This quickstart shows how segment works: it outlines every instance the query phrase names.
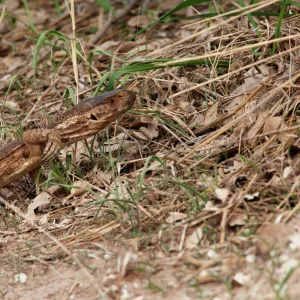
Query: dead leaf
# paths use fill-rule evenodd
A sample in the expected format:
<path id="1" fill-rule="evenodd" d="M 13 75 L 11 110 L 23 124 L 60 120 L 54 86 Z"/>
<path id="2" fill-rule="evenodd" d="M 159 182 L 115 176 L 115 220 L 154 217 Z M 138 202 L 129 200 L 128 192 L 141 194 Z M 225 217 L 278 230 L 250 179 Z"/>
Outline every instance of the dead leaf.
<path id="1" fill-rule="evenodd" d="M 129 191 L 129 182 L 128 182 L 124 180 L 117 179 L 117 189 L 115 189 L 115 184 L 114 182 L 112 186 L 113 192 L 109 195 L 108 199 L 118 199 L 127 200 L 131 199 L 131 195 Z"/>
<path id="2" fill-rule="evenodd" d="M 39 224 L 42 225 L 48 224 L 49 213 L 45 213 L 47 214 L 44 214 L 40 217 Z"/>
<path id="3" fill-rule="evenodd" d="M 121 133 L 116 136 L 110 139 L 109 141 L 105 142 L 103 147 L 102 148 L 103 152 L 108 153 L 112 152 L 110 151 L 115 151 L 119 149 L 121 148 L 119 147 L 127 147 L 132 145 L 133 143 L 126 140 L 126 135 L 125 133 Z"/>
<path id="4" fill-rule="evenodd" d="M 72 223 L 73 221 L 74 223 L 74 219 L 72 218 L 66 218 L 64 219 L 60 222 L 57 224 L 55 224 L 55 228 L 63 228 L 68 225 Z"/>
<path id="5" fill-rule="evenodd" d="M 202 125 L 207 125 L 213 122 L 217 117 L 218 112 L 218 108 L 219 102 L 215 103 L 210 107 L 209 108 L 206 112 L 204 116 L 204 120 Z"/>
<path id="6" fill-rule="evenodd" d="M 264 125 L 269 114 L 268 110 L 259 114 L 255 123 L 248 131 L 246 135 L 247 138 L 251 138 L 255 137 Z"/>
<path id="7" fill-rule="evenodd" d="M 143 15 L 139 15 L 131 17 L 127 23 L 127 25 L 131 27 L 135 27 L 142 28 L 148 26 L 150 24 L 150 20 L 147 16 Z"/>
<path id="8" fill-rule="evenodd" d="M 204 120 L 204 114 L 202 113 L 198 113 L 193 119 L 189 125 L 190 128 L 194 128 L 198 126 L 203 124 Z"/>
<path id="9" fill-rule="evenodd" d="M 64 148 L 60 151 L 60 155 L 63 159 L 64 158 L 68 155 L 66 154 L 72 154 L 76 153 L 76 157 L 75 158 L 76 163 L 80 162 L 81 160 L 86 158 L 89 154 L 88 148 L 86 146 L 85 141 L 79 141 L 76 143 Z M 91 138 L 87 140 L 87 142 L 91 141 Z M 76 152 L 75 151 L 76 148 Z"/>
<path id="10" fill-rule="evenodd" d="M 6 56 L 1 59 L 1 62 L 5 64 L 7 68 L 6 72 L 9 73 L 14 70 L 23 65 L 25 60 L 19 57 Z"/>
<path id="11" fill-rule="evenodd" d="M 244 200 L 247 201 L 253 201 L 258 199 L 259 197 L 259 192 L 256 192 L 252 194 L 247 194 L 244 196 Z"/>
<path id="12" fill-rule="evenodd" d="M 144 117 L 145 116 L 141 117 L 141 122 L 145 123 L 149 123 L 148 124 L 147 128 L 143 126 L 144 127 L 140 127 L 140 131 L 149 139 L 152 139 L 158 136 L 159 133 L 158 128 L 159 123 L 157 119 L 156 118 Z"/>
<path id="13" fill-rule="evenodd" d="M 161 166 L 162 168 L 162 165 L 159 161 L 155 160 L 153 160 L 150 165 L 147 169 L 147 170 L 152 171 L 159 169 Z"/>
<path id="14" fill-rule="evenodd" d="M 283 178 L 286 179 L 290 176 L 291 173 L 292 175 L 293 169 L 291 166 L 287 166 L 289 167 L 285 167 L 283 171 Z"/>
<path id="15" fill-rule="evenodd" d="M 98 186 L 103 187 L 106 185 L 110 184 L 112 180 L 112 175 L 110 173 L 106 173 L 100 170 L 97 170 L 93 175 L 93 183 Z"/>
<path id="16" fill-rule="evenodd" d="M 233 166 L 228 166 L 230 167 L 226 168 L 223 169 L 224 173 L 234 173 L 238 170 L 243 166 L 243 163 L 239 161 L 234 160 L 233 162 Z"/>
<path id="17" fill-rule="evenodd" d="M 82 180 L 78 181 L 77 181 L 73 183 L 74 188 L 73 186 L 71 189 L 71 195 L 74 196 L 78 196 L 84 193 L 85 191 L 86 193 L 86 189 L 91 188 L 90 184 L 86 181 L 80 181 Z"/>
<path id="18" fill-rule="evenodd" d="M 148 139 L 146 135 L 139 131 L 132 131 L 131 133 L 134 137 L 142 140 L 147 141 Z"/>
<path id="19" fill-rule="evenodd" d="M 49 204 L 52 198 L 52 197 L 49 193 L 43 192 L 42 192 L 29 204 L 26 215 L 26 219 L 31 221 L 35 221 L 37 217 L 35 213 L 35 210 L 41 206 Z"/>
<path id="20" fill-rule="evenodd" d="M 281 129 L 285 129 L 289 126 L 286 126 L 282 117 L 275 117 L 269 116 L 266 121 L 263 129 L 263 133 L 269 133 L 267 132 L 277 131 Z M 283 143 L 288 141 L 289 139 L 289 137 L 284 133 L 279 133 L 278 135 L 278 139 Z"/>
<path id="21" fill-rule="evenodd" d="M 269 67 L 265 65 L 262 65 L 259 71 L 260 71 L 260 73 L 256 70 L 258 69 L 253 68 L 249 70 L 245 73 L 245 77 L 244 84 L 241 85 L 236 88 L 231 94 L 234 95 L 242 93 L 244 93 L 259 86 L 262 81 L 265 77 L 269 75 Z"/>
<path id="22" fill-rule="evenodd" d="M 179 221 L 183 220 L 187 218 L 187 214 L 182 213 L 178 212 L 169 212 L 169 216 L 166 220 L 166 223 L 171 224 L 173 224 Z"/>
<path id="23" fill-rule="evenodd" d="M 240 96 L 242 95 L 239 96 L 235 96 L 229 103 L 229 104 L 225 106 L 225 110 L 229 113 L 235 110 L 240 104 L 244 99 L 244 96 Z M 242 112 L 243 111 L 241 110 L 236 113 L 238 114 Z"/>
<path id="24" fill-rule="evenodd" d="M 247 215 L 244 213 L 233 213 L 230 217 L 228 223 L 230 227 L 245 225 L 247 223 L 248 219 Z"/>
<path id="25" fill-rule="evenodd" d="M 186 240 L 185 245 L 188 250 L 189 248 L 189 250 L 194 248 L 197 247 L 197 246 L 203 237 L 203 232 L 201 228 L 199 226 L 198 228 L 194 230 L 194 231 Z"/>
<path id="26" fill-rule="evenodd" d="M 250 280 L 250 276 L 248 275 L 243 274 L 245 273 L 239 272 L 237 273 L 233 276 L 233 280 L 238 283 L 238 284 L 242 286 L 245 285 L 249 284 Z"/>
<path id="27" fill-rule="evenodd" d="M 228 189 L 224 188 L 217 188 L 215 191 L 216 197 L 223 202 L 225 202 L 230 194 L 230 191 Z"/>
<path id="28" fill-rule="evenodd" d="M 282 122 L 282 118 L 281 117 L 277 117 L 269 116 L 266 120 L 264 125 L 263 132 L 264 133 L 272 131 L 274 131 L 278 130 Z"/>

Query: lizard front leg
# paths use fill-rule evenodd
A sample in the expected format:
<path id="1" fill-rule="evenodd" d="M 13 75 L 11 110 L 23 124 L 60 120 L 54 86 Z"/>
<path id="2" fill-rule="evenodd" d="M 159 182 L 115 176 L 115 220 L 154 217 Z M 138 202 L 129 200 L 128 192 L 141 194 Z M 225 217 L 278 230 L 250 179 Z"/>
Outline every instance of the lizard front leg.
<path id="1" fill-rule="evenodd" d="M 29 150 L 30 154 L 34 156 L 39 155 L 41 156 L 41 161 L 44 162 L 51 159 L 57 155 L 59 151 L 63 146 L 61 139 L 60 133 L 54 129 L 35 129 L 24 132 L 23 137 L 24 142 L 27 146 Z M 37 153 L 37 150 L 41 148 L 41 143 L 43 146 L 43 153 Z"/>
<path id="2" fill-rule="evenodd" d="M 48 140 L 45 149 L 44 149 L 42 158 L 43 162 L 51 159 L 55 157 L 63 147 L 64 145 L 61 139 L 61 137 L 60 133 L 56 130 L 51 130 L 49 134 L 48 135 Z"/>

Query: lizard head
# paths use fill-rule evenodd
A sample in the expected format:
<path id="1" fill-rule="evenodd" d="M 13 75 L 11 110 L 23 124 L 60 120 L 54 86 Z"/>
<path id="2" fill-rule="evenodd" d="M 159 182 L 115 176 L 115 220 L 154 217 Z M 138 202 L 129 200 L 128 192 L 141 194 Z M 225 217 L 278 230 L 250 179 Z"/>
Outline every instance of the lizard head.
<path id="1" fill-rule="evenodd" d="M 113 121 L 123 114 L 132 107 L 134 103 L 136 98 L 136 94 L 132 91 L 127 90 L 123 89 L 119 89 L 114 91 L 108 92 L 101 95 L 90 100 L 90 110 L 85 113 L 89 115 L 91 121 L 98 121 L 103 122 L 104 120 L 108 122 L 112 122 Z"/>
<path id="2" fill-rule="evenodd" d="M 102 130 L 132 107 L 136 98 L 136 94 L 132 91 L 120 89 L 104 93 L 98 96 L 84 100 L 61 115 L 57 116 L 55 122 L 53 122 L 50 129 L 54 129 L 60 133 L 63 143 L 69 143 L 80 140 L 93 135 Z"/>
<path id="3" fill-rule="evenodd" d="M 68 124 L 75 125 L 79 119 L 79 123 L 86 122 L 86 121 L 91 123 L 96 122 L 101 123 L 101 122 L 109 124 L 111 122 L 112 122 L 132 107 L 135 101 L 136 97 L 135 92 L 123 89 L 120 89 L 108 92 L 107 92 L 95 97 L 86 99 L 81 101 L 81 102 L 62 114 L 58 114 L 52 123 L 50 128 L 54 128 L 58 126 L 63 129 L 63 126 L 69 127 Z"/>
<path id="4" fill-rule="evenodd" d="M 136 94 L 132 91 L 127 90 L 123 89 L 118 89 L 118 90 L 107 92 L 93 99 L 91 105 L 94 106 L 91 110 L 91 113 L 95 113 L 95 117 L 100 118 L 105 117 L 105 115 L 113 115 L 116 117 L 124 113 L 132 107 L 134 103 L 136 98 Z"/>

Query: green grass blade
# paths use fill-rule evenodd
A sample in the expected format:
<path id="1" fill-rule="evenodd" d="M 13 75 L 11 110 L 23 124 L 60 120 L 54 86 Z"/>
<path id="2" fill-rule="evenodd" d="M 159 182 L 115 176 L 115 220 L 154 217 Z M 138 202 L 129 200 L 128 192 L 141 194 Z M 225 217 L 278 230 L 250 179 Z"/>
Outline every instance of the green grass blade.
<path id="1" fill-rule="evenodd" d="M 185 66 L 204 65 L 213 65 L 213 60 L 212 62 L 205 60 L 198 60 L 183 62 L 176 62 L 176 60 L 169 59 L 166 59 L 162 60 L 153 60 L 146 62 L 136 62 L 131 64 L 112 73 L 108 83 L 108 89 L 109 91 L 114 89 L 114 83 L 120 76 L 128 73 L 132 73 L 151 70 L 166 68 L 175 67 Z M 229 62 L 227 61 L 219 61 L 218 63 L 218 67 L 228 68 L 229 66 Z M 162 63 L 158 64 L 154 62 L 159 62 L 162 61 L 166 63 Z M 167 63 L 169 64 L 164 64 Z"/>
<path id="2" fill-rule="evenodd" d="M 112 8 L 109 0 L 96 0 L 96 2 L 99 6 L 103 8 L 106 13 L 108 13 L 111 9 Z"/>
<path id="3" fill-rule="evenodd" d="M 258 37 L 261 37 L 261 35 L 259 31 L 259 28 L 257 24 L 253 18 L 251 13 L 250 13 L 248 14 L 247 15 L 248 19 L 253 28 L 253 30 L 254 28 L 256 32 Z M 239 3 L 241 7 L 246 7 L 246 5 L 244 1 L 245 0 L 238 0 L 238 4 Z"/>
<path id="4" fill-rule="evenodd" d="M 102 77 L 98 83 L 94 93 L 93 94 L 94 97 L 98 94 L 100 89 L 106 81 L 108 78 L 110 74 L 110 72 L 106 72 Z"/>
<path id="5" fill-rule="evenodd" d="M 30 23 L 30 27 L 35 34 L 36 32 L 35 26 L 34 24 L 32 15 L 30 9 L 28 5 L 27 0 L 22 0 L 22 1 L 24 5 L 25 10 L 28 17 Z"/>
<path id="6" fill-rule="evenodd" d="M 282 4 L 279 17 L 278 20 L 278 22 L 276 28 L 275 34 L 275 38 L 279 38 L 280 34 L 280 31 L 284 15 L 285 9 L 286 9 L 287 1 L 288 0 L 283 0 L 282 3 Z M 277 43 L 275 42 L 273 45 L 272 54 L 273 56 L 275 52 L 277 47 Z"/>
<path id="7" fill-rule="evenodd" d="M 291 1 L 287 1 L 287 4 L 294 5 L 298 7 L 300 7 L 300 2 L 298 2 L 290 0 Z"/>
<path id="8" fill-rule="evenodd" d="M 65 93 L 66 108 L 69 109 L 69 96 L 71 96 L 71 100 L 74 106 L 76 103 L 76 97 L 74 92 L 72 88 L 67 88 L 66 92 Z"/>
<path id="9" fill-rule="evenodd" d="M 238 155 L 243 162 L 251 166 L 257 170 L 258 170 L 258 168 L 256 164 L 251 161 L 241 154 L 238 154 Z"/>
<path id="10" fill-rule="evenodd" d="M 68 40 L 71 39 L 67 36 L 66 36 L 58 31 L 54 30 L 48 30 L 50 31 L 45 31 L 41 33 L 40 37 L 38 39 L 37 44 L 34 50 L 33 55 L 33 65 L 34 75 L 36 75 L 36 67 L 37 65 L 40 48 L 44 45 L 45 41 L 52 37 L 56 37 L 60 38 L 64 40 Z"/>
<path id="11" fill-rule="evenodd" d="M 59 0 L 53 0 L 56 12 L 58 17 L 60 17 L 62 14 L 61 8 L 60 7 Z"/>

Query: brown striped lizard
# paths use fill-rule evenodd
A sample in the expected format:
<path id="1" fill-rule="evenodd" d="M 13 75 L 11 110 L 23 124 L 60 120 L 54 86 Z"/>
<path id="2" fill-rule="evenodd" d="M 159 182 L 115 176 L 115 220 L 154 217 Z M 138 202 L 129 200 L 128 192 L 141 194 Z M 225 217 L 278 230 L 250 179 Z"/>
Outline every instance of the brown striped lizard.
<path id="1" fill-rule="evenodd" d="M 121 89 L 107 92 L 93 98 L 85 99 L 64 113 L 57 116 L 49 125 L 40 127 L 42 128 L 25 131 L 21 140 L 16 140 L 8 144 L 0 149 L 0 187 L 3 187 L 13 182 L 28 173 L 37 169 L 45 162 L 55 157 L 62 148 L 73 143 L 87 138 L 94 135 L 103 129 L 132 107 L 136 98 L 136 94 L 132 91 Z"/>

